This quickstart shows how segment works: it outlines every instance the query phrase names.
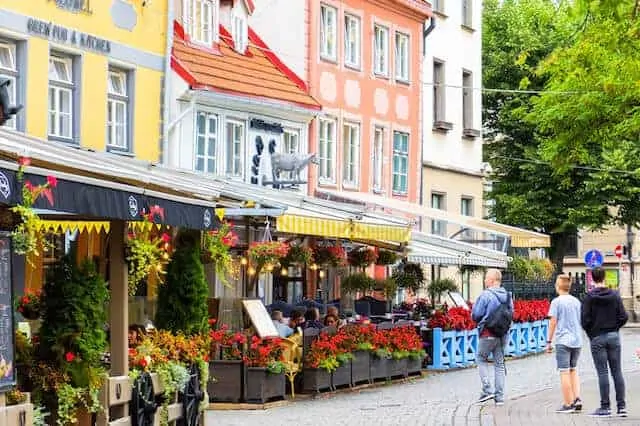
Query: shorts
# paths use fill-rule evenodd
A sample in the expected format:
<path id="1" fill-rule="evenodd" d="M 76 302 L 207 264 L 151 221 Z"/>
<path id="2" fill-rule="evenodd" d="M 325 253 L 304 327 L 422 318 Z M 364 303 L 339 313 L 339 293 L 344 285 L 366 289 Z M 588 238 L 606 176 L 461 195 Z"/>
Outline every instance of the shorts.
<path id="1" fill-rule="evenodd" d="M 559 344 L 556 347 L 556 355 L 557 367 L 559 371 L 564 372 L 562 371 L 574 370 L 576 369 L 578 361 L 580 354 L 581 348 L 574 348 Z"/>

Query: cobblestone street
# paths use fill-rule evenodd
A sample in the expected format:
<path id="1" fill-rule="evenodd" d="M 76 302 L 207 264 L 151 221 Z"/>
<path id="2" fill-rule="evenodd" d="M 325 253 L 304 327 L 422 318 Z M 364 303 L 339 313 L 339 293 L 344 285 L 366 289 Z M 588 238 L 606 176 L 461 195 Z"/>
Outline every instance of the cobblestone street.
<path id="1" fill-rule="evenodd" d="M 640 391 L 640 366 L 634 356 L 635 349 L 640 347 L 640 329 L 624 329 L 623 334 L 623 356 L 630 416 L 625 420 L 615 418 L 597 422 L 583 415 L 561 415 L 554 412 L 559 400 L 558 379 L 553 355 L 542 355 L 508 361 L 507 366 L 507 404 L 496 409 L 491 402 L 482 406 L 472 404 L 479 393 L 479 379 L 475 368 L 446 373 L 431 373 L 425 378 L 408 383 L 385 386 L 353 392 L 343 392 L 333 395 L 322 395 L 318 397 L 263 411 L 208 411 L 206 419 L 206 426 L 221 425 L 227 426 L 268 424 L 273 425 L 316 425 L 325 423 L 333 425 L 418 425 L 422 426 L 467 425 L 570 425 L 619 424 L 640 425 L 640 405 L 634 405 L 633 397 L 628 397 Z M 594 369 L 588 347 L 584 347 L 580 362 L 583 387 L 584 410 L 588 412 L 596 407 L 599 401 Z"/>

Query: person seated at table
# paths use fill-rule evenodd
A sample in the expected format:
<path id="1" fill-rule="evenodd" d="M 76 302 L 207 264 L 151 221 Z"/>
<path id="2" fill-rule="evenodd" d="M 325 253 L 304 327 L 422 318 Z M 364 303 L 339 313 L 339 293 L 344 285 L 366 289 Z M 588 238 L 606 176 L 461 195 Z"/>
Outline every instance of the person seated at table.
<path id="1" fill-rule="evenodd" d="M 283 323 L 283 319 L 284 319 L 282 311 L 274 310 L 271 315 L 272 321 L 277 330 L 280 337 L 284 338 L 288 337 L 293 333 L 293 329 Z"/>
<path id="2" fill-rule="evenodd" d="M 336 328 L 342 328 L 345 324 L 346 326 L 346 322 L 340 318 L 338 308 L 335 306 L 329 306 L 327 309 L 327 314 L 325 318 L 325 323 L 326 321 L 326 317 L 330 315 L 334 316 L 337 322 L 335 323 Z"/>
<path id="3" fill-rule="evenodd" d="M 302 328 L 316 328 L 320 329 L 324 328 L 324 324 L 320 320 L 320 314 L 318 308 L 313 307 L 308 309 L 305 314 L 305 322 Z"/>
<path id="4" fill-rule="evenodd" d="M 298 327 L 303 328 L 304 328 L 305 319 L 302 312 L 298 310 L 293 310 L 290 317 L 289 322 L 289 327 L 295 331 Z"/>
<path id="5" fill-rule="evenodd" d="M 327 327 L 334 327 L 339 328 L 339 319 L 336 315 L 332 314 L 327 314 L 324 319 L 324 326 Z"/>
<path id="6" fill-rule="evenodd" d="M 141 325 L 137 324 L 131 324 L 128 329 L 128 337 L 129 347 L 136 347 L 141 341 L 144 337 L 146 333 L 145 327 Z"/>

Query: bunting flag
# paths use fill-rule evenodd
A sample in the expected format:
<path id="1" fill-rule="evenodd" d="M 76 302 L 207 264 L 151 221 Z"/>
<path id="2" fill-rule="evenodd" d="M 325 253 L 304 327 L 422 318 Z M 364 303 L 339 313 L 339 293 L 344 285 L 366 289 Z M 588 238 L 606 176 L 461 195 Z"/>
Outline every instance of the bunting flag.
<path id="1" fill-rule="evenodd" d="M 78 221 L 40 220 L 38 224 L 40 232 L 50 232 L 54 233 L 73 232 L 77 231 L 90 233 L 94 232 L 98 234 L 102 232 L 108 233 L 110 229 L 110 225 L 108 221 Z M 128 228 L 136 230 L 141 230 L 147 227 L 153 226 L 159 229 L 164 225 L 147 223 L 139 221 L 135 221 L 133 222 L 128 222 Z"/>

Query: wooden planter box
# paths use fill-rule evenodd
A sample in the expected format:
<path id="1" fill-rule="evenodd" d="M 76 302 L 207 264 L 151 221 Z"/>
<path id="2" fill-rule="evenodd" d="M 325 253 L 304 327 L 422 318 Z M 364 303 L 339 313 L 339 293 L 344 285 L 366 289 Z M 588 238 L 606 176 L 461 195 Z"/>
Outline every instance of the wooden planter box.
<path id="1" fill-rule="evenodd" d="M 209 363 L 210 380 L 207 386 L 210 402 L 230 402 L 237 403 L 242 401 L 244 392 L 245 372 L 243 361 L 238 361 L 214 360 Z"/>
<path id="2" fill-rule="evenodd" d="M 361 383 L 367 383 L 371 382 L 370 373 L 370 361 L 371 355 L 369 351 L 354 351 L 354 357 L 351 362 L 351 384 L 354 386 Z"/>
<path id="3" fill-rule="evenodd" d="M 332 387 L 334 390 L 338 387 L 347 386 L 351 386 L 351 381 L 352 367 L 351 360 L 344 364 L 339 366 L 332 374 Z"/>
<path id="4" fill-rule="evenodd" d="M 249 403 L 258 403 L 263 404 L 271 400 L 284 398 L 286 389 L 286 382 L 284 373 L 276 374 L 269 373 L 266 368 L 248 367 L 246 370 L 246 389 L 245 400 Z"/>
<path id="5" fill-rule="evenodd" d="M 407 377 L 407 358 L 401 359 L 390 359 L 388 363 L 388 374 L 387 376 L 390 380 L 392 378 Z"/>
<path id="6" fill-rule="evenodd" d="M 318 369 L 304 368 L 302 374 L 303 372 L 303 391 L 308 392 L 319 392 L 322 390 L 331 389 L 332 385 L 331 381 L 332 377 L 332 374 L 324 369 Z"/>
<path id="7" fill-rule="evenodd" d="M 409 358 L 405 361 L 407 361 L 407 374 L 411 376 L 412 375 L 417 375 L 421 374 L 422 368 L 422 359 L 419 359 Z"/>
<path id="8" fill-rule="evenodd" d="M 387 379 L 388 377 L 387 370 L 388 372 L 388 364 L 390 360 L 386 358 L 380 358 L 374 355 L 370 356 L 370 380 L 372 381 L 382 379 Z"/>

